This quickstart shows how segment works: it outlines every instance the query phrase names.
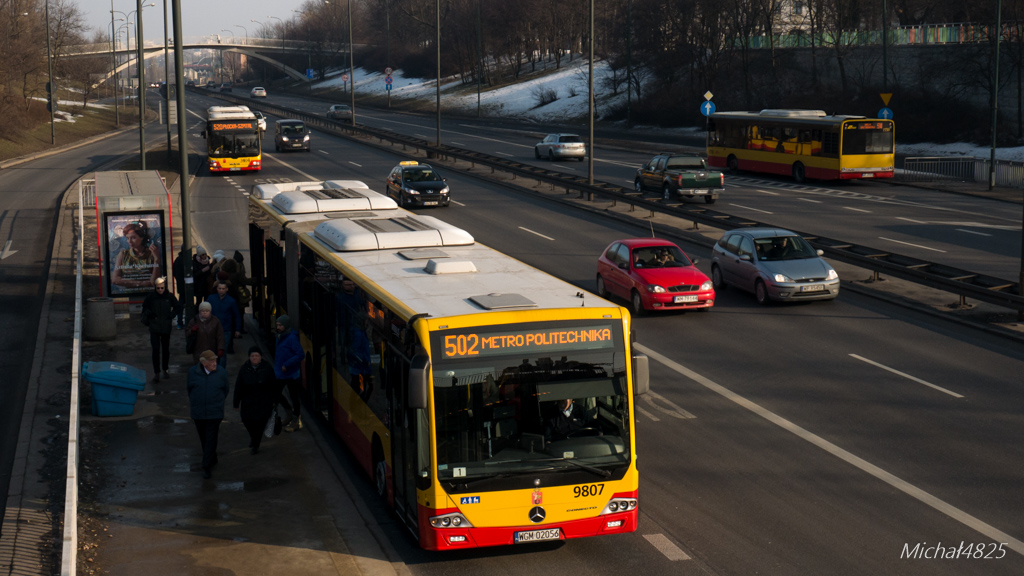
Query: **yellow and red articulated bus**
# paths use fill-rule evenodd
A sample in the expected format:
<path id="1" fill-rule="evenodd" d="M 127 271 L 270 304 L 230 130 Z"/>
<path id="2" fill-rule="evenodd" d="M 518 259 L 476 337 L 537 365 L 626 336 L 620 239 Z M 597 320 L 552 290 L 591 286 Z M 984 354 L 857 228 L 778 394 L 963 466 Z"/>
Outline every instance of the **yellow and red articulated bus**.
<path id="1" fill-rule="evenodd" d="M 709 117 L 708 165 L 735 171 L 746 171 L 791 176 L 797 181 L 878 178 L 893 178 L 895 168 L 893 120 L 871 119 L 861 116 L 829 115 L 820 110 L 768 110 L 757 112 L 715 112 Z"/>
<path id="2" fill-rule="evenodd" d="M 474 241 L 470 234 L 435 218 L 384 206 L 385 196 L 351 183 L 328 182 L 257 186 L 250 198 L 255 314 L 264 331 L 273 325 L 275 316 L 286 312 L 298 326 L 306 355 L 306 392 L 317 413 L 346 444 L 375 487 L 425 549 L 444 550 L 557 540 L 636 531 L 638 515 L 638 484 L 633 397 L 648 389 L 647 358 L 631 352 L 631 319 L 627 310 Z M 555 425 L 564 409 L 584 423 L 568 431 Z M 284 208 L 299 206 L 302 198 L 317 200 L 301 215 Z"/>
<path id="3" fill-rule="evenodd" d="M 261 133 L 256 116 L 245 106 L 215 106 L 207 109 L 207 123 L 203 136 L 207 139 L 208 157 L 208 167 L 211 172 L 238 171 L 259 171 L 261 167 Z"/>

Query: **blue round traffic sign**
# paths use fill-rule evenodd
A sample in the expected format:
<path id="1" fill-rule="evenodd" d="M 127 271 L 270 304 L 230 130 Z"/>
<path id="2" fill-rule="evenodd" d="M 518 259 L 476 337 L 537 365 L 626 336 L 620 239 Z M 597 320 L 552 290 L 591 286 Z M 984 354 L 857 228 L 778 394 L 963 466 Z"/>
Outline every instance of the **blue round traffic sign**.
<path id="1" fill-rule="evenodd" d="M 700 104 L 700 108 L 701 114 L 705 116 L 709 116 L 715 112 L 716 108 L 714 103 L 710 101 L 705 102 Z"/>
<path id="2" fill-rule="evenodd" d="M 388 84 L 392 84 L 393 82 L 393 77 L 389 75 L 385 77 L 385 83 Z"/>
<path id="3" fill-rule="evenodd" d="M 894 114 L 891 108 L 884 107 L 879 110 L 878 114 L 878 118 L 885 119 L 892 119 Z"/>

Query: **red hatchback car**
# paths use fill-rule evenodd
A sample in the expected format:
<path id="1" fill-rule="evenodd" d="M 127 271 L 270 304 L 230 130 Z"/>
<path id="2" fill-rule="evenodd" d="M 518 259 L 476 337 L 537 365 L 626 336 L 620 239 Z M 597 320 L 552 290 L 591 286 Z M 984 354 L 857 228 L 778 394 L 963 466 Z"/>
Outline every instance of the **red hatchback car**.
<path id="1" fill-rule="evenodd" d="M 599 258 L 596 278 L 598 294 L 603 297 L 613 294 L 629 301 L 632 312 L 638 316 L 649 310 L 674 310 L 709 309 L 714 305 L 715 293 L 711 280 L 694 266 L 698 260 L 692 260 L 677 246 L 670 241 L 648 238 L 623 239 L 612 243 Z"/>

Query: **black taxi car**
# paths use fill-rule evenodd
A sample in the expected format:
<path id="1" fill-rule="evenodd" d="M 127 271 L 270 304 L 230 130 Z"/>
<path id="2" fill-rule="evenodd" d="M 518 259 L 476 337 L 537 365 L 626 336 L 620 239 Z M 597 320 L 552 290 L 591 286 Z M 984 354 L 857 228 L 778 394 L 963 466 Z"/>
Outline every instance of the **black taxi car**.
<path id="1" fill-rule="evenodd" d="M 387 194 L 395 199 L 401 207 L 449 206 L 450 201 L 450 190 L 444 178 L 430 165 L 414 161 L 401 161 L 390 173 L 386 181 Z"/>

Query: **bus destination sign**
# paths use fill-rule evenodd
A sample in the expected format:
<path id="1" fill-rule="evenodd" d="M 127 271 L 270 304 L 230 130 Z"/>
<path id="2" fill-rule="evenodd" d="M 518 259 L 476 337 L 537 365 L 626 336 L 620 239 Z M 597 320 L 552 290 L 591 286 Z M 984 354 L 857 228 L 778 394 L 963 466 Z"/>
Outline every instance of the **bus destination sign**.
<path id="1" fill-rule="evenodd" d="M 852 122 L 847 122 L 844 126 L 846 130 L 875 130 L 890 131 L 892 128 L 892 121 L 854 121 Z"/>
<path id="2" fill-rule="evenodd" d="M 474 331 L 443 334 L 443 346 L 441 352 L 445 359 L 471 358 L 476 357 L 525 352 L 534 353 L 577 350 L 590 350 L 614 347 L 614 332 L 609 324 L 583 327 L 565 327 L 520 331 L 500 331 L 492 332 Z"/>
<path id="3" fill-rule="evenodd" d="M 255 122 L 233 122 L 229 123 L 225 122 L 217 122 L 212 124 L 212 130 L 216 132 L 219 131 L 230 131 L 234 130 L 247 131 L 251 131 L 255 130 Z"/>

